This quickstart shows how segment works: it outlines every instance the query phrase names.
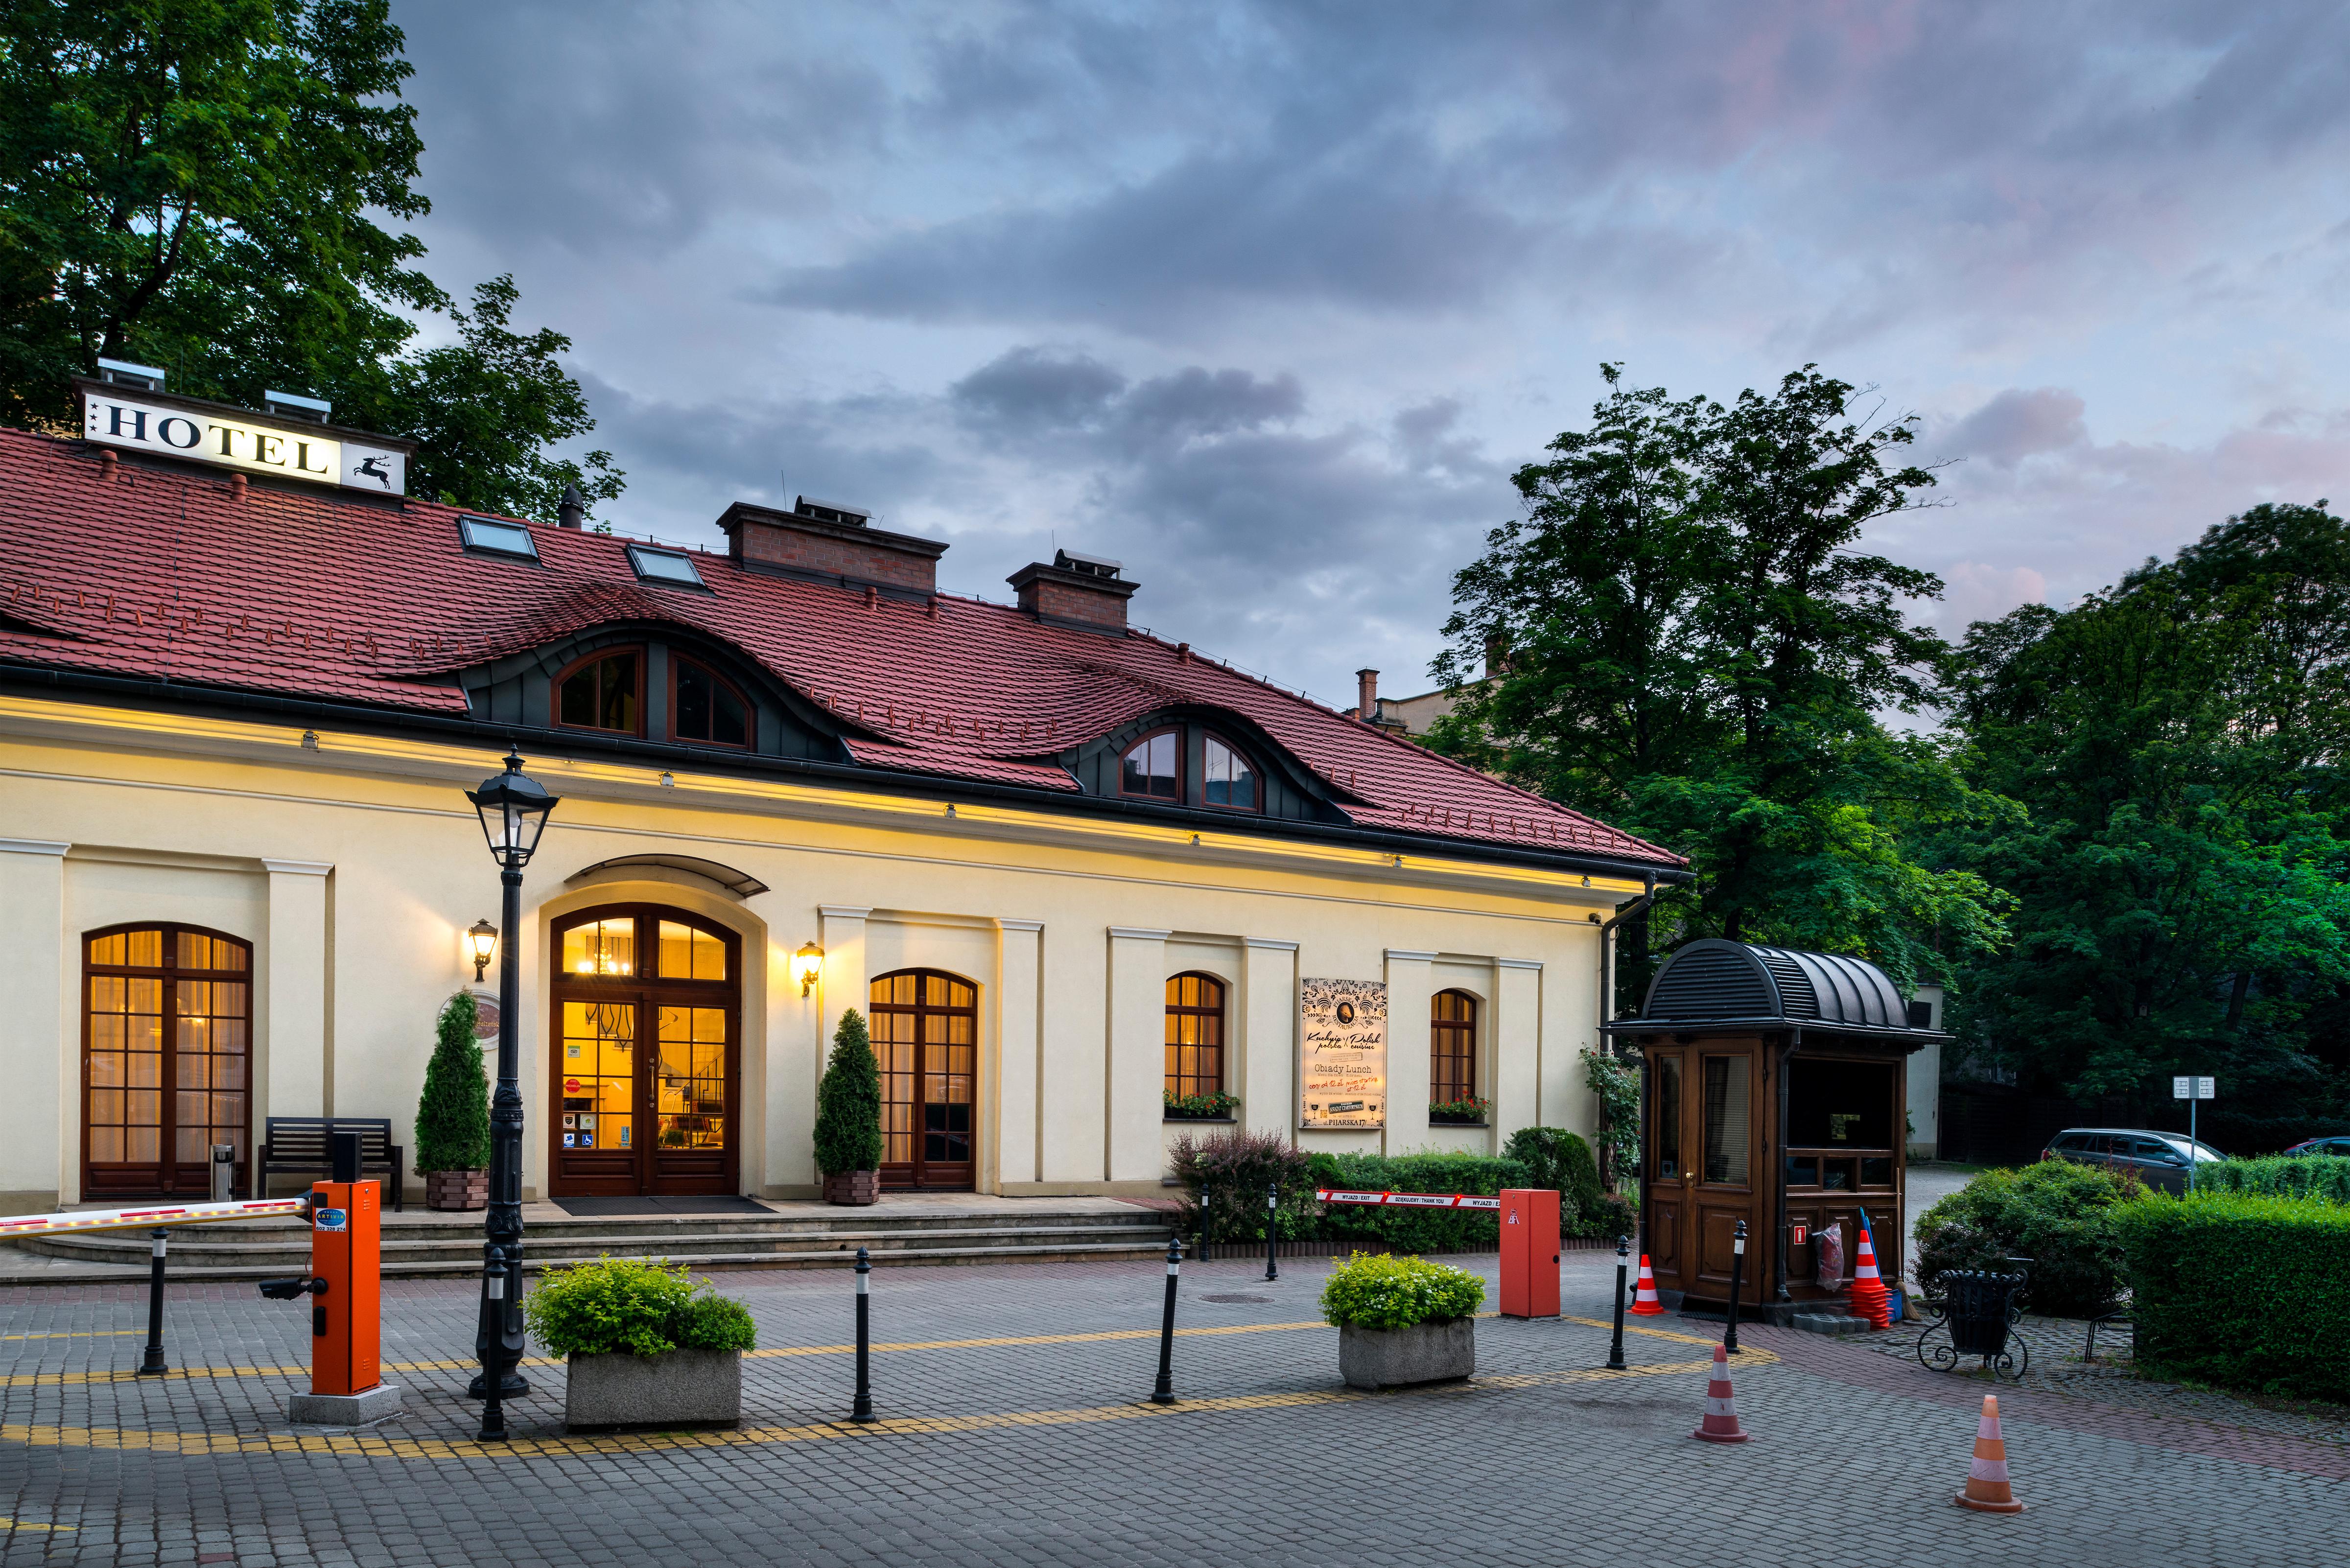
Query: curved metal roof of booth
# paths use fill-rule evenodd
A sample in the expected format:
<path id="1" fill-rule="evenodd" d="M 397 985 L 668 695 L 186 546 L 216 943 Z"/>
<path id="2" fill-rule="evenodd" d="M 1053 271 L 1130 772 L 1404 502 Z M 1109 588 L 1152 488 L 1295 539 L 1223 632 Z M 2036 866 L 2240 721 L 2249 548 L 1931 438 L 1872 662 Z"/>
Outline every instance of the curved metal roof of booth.
<path id="1" fill-rule="evenodd" d="M 1732 1024 L 1814 1026 L 1845 1032 L 1937 1038 L 1939 1032 L 1910 1027 L 1906 1002 L 1892 980 L 1873 963 L 1849 957 L 1705 938 L 1675 950 L 1657 973 L 1639 1018 L 1616 1021 L 1602 1026 L 1610 1032 L 1659 1031 Z"/>

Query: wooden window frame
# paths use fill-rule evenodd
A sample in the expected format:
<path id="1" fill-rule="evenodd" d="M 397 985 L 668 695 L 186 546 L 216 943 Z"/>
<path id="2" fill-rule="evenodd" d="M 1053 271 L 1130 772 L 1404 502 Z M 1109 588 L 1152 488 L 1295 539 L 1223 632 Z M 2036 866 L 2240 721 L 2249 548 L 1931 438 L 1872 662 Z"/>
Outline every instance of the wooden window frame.
<path id="1" fill-rule="evenodd" d="M 166 920 L 140 920 L 118 923 L 80 932 L 80 1059 L 78 1064 L 79 1168 L 82 1198 L 88 1201 L 93 1189 L 89 1149 L 92 1030 L 91 982 L 94 978 L 151 978 L 160 981 L 161 1030 L 158 1085 L 158 1192 L 175 1193 L 183 1190 L 171 1183 L 172 1168 L 184 1163 L 174 1151 L 178 1124 L 178 981 L 183 978 L 239 983 L 244 987 L 244 1007 L 241 1021 L 244 1031 L 244 1152 L 233 1177 L 233 1189 L 250 1192 L 256 1158 L 255 1144 L 255 1021 L 257 962 L 255 942 L 213 928 Z M 103 938 L 145 930 L 157 930 L 164 962 L 157 966 L 98 963 L 89 957 L 91 946 Z M 176 962 L 178 935 L 190 933 L 231 944 L 244 953 L 244 970 L 182 970 Z M 208 1168 L 201 1184 L 184 1190 L 209 1191 Z M 109 1163 L 130 1168 L 145 1162 L 127 1160 Z"/>
<path id="2" fill-rule="evenodd" d="M 758 720 L 757 709 L 737 683 L 726 677 L 709 660 L 671 648 L 666 659 L 668 670 L 667 732 L 671 742 L 745 753 L 756 751 Z M 703 672 L 714 684 L 732 693 L 743 707 L 747 737 L 743 742 L 729 742 L 716 740 L 684 737 L 677 732 L 677 717 L 679 712 L 678 684 L 682 668 L 689 664 Z"/>
<path id="3" fill-rule="evenodd" d="M 1265 809 L 1266 774 L 1250 752 L 1222 733 L 1201 726 L 1201 805 L 1206 809 L 1224 811 L 1239 815 L 1263 815 Z M 1220 744 L 1247 767 L 1254 783 L 1255 802 L 1249 805 L 1219 805 L 1207 799 L 1206 791 L 1208 786 L 1206 747 L 1211 742 Z"/>
<path id="4" fill-rule="evenodd" d="M 944 969 L 914 964 L 870 977 L 866 985 L 868 1017 L 912 1016 L 916 1021 L 911 1106 L 915 1112 L 908 1133 L 910 1158 L 903 1162 L 889 1158 L 886 1138 L 881 1169 L 893 1189 L 975 1190 L 979 1167 L 982 1080 L 982 1033 L 980 1006 L 983 990 L 978 981 Z M 931 1045 L 951 1051 L 951 1040 L 927 1041 L 922 1019 L 926 1017 L 970 1018 L 972 1059 L 969 1130 L 964 1134 L 972 1155 L 968 1161 L 943 1160 L 936 1163 L 949 1169 L 969 1163 L 970 1173 L 942 1179 L 929 1178 L 931 1163 L 922 1153 L 928 1129 L 920 1125 L 927 1053 Z M 873 1002 L 873 988 L 902 976 L 914 977 L 917 1000 L 910 1003 Z M 920 1000 L 923 981 L 934 978 L 947 981 L 951 999 L 955 986 L 969 990 L 972 1000 L 968 1007 L 952 1002 L 932 1003 Z"/>
<path id="5" fill-rule="evenodd" d="M 556 730 L 611 736 L 647 737 L 649 713 L 648 695 L 649 648 L 641 644 L 615 644 L 582 654 L 560 669 L 549 685 L 549 724 Z M 637 723 L 632 732 L 565 722 L 561 716 L 563 687 L 571 678 L 588 666 L 608 659 L 631 653 L 637 658 L 636 693 Z"/>
<path id="6" fill-rule="evenodd" d="M 1139 736 L 1119 749 L 1116 762 L 1119 797 L 1128 799 L 1160 802 L 1180 806 L 1188 804 L 1186 790 L 1186 752 L 1184 725 L 1175 724 L 1159 726 Z M 1147 791 L 1137 791 L 1127 788 L 1124 772 L 1124 761 L 1134 751 L 1161 735 L 1172 735 L 1175 739 L 1175 790 L 1171 798 Z"/>
<path id="7" fill-rule="evenodd" d="M 1455 987 L 1434 992 L 1430 1003 L 1430 1104 L 1448 1104 L 1477 1097 L 1478 1041 L 1481 1002 L 1474 994 Z M 1446 997 L 1458 998 L 1467 1008 L 1466 1020 L 1447 1020 L 1437 1016 L 1438 1004 Z M 1444 1065 L 1451 1059 L 1458 1059 L 1461 1067 L 1460 1092 L 1448 1094 L 1440 1086 L 1445 1079 Z M 1457 1054 L 1447 1042 L 1459 1042 Z"/>
<path id="8" fill-rule="evenodd" d="M 1165 983 L 1169 988 L 1188 978 L 1215 987 L 1217 1000 L 1213 1006 L 1183 1004 L 1170 1000 L 1164 1003 L 1163 1018 L 1170 1021 L 1178 1016 L 1211 1017 L 1216 1021 L 1216 1072 L 1212 1084 L 1196 1073 L 1188 1079 L 1177 1071 L 1164 1074 L 1164 1092 L 1178 1096 L 1226 1094 L 1229 1073 L 1229 984 L 1221 977 L 1206 971 L 1186 971 L 1169 976 Z M 1179 1048 L 1178 1042 L 1165 1041 L 1166 1048 Z M 1182 1086 L 1189 1081 L 1193 1086 Z"/>

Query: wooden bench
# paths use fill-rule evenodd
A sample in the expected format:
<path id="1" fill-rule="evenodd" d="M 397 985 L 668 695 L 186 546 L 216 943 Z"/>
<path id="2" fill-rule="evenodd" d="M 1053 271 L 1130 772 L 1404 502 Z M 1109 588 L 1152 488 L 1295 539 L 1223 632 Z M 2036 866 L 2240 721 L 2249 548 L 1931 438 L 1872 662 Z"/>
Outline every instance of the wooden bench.
<path id="1" fill-rule="evenodd" d="M 362 1179 L 371 1172 L 388 1172 L 393 1208 L 403 1209 L 404 1147 L 390 1143 L 391 1125 L 389 1118 L 292 1116 L 267 1118 L 255 1196 L 265 1195 L 269 1176 L 280 1173 L 330 1177 L 332 1169 L 330 1137 L 336 1133 L 356 1133 L 360 1137 L 360 1168 Z"/>

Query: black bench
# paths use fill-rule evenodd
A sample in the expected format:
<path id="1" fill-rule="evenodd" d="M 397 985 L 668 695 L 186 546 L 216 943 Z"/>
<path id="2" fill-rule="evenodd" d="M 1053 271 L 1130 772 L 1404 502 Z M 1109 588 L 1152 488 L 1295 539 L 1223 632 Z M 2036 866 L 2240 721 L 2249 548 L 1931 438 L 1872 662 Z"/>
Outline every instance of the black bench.
<path id="1" fill-rule="evenodd" d="M 332 1170 L 330 1136 L 336 1133 L 356 1133 L 360 1138 L 360 1166 L 362 1179 L 370 1172 L 388 1172 L 394 1210 L 403 1209 L 404 1147 L 390 1143 L 391 1124 L 389 1118 L 289 1116 L 266 1118 L 255 1197 L 265 1196 L 268 1178 L 275 1173 L 304 1174 L 328 1179 Z"/>

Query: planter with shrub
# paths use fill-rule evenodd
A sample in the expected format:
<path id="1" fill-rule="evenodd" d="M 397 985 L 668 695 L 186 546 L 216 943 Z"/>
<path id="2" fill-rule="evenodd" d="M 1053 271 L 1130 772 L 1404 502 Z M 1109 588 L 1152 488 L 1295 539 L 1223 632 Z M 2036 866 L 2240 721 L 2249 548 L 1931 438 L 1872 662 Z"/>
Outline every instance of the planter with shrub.
<path id="1" fill-rule="evenodd" d="M 879 1064 L 871 1049 L 866 1019 L 854 1008 L 845 1010 L 837 1029 L 832 1054 L 819 1085 L 814 1140 L 816 1163 L 824 1178 L 823 1199 L 832 1204 L 858 1206 L 876 1203 L 879 1195 L 878 1168 L 883 1153 Z"/>
<path id="2" fill-rule="evenodd" d="M 1473 1315 L 1483 1300 L 1483 1281 L 1466 1272 L 1416 1258 L 1357 1253 L 1329 1274 L 1320 1298 L 1325 1319 L 1341 1328 L 1340 1358 L 1342 1377 L 1349 1386 L 1376 1389 L 1468 1378 L 1475 1370 Z"/>
<path id="3" fill-rule="evenodd" d="M 1177 1121 L 1230 1121 L 1240 1104 L 1239 1096 L 1223 1092 L 1181 1095 L 1163 1091 L 1163 1119 Z"/>
<path id="4" fill-rule="evenodd" d="M 1492 1103 L 1489 1099 L 1471 1097 L 1450 1102 L 1431 1103 L 1429 1108 L 1429 1119 L 1431 1126 L 1484 1127 L 1489 1125 Z"/>
<path id="5" fill-rule="evenodd" d="M 712 1293 L 705 1281 L 698 1290 L 684 1265 L 608 1257 L 549 1271 L 523 1303 L 529 1331 L 548 1351 L 567 1357 L 566 1423 L 575 1428 L 732 1427 L 740 1423 L 742 1353 L 756 1343 L 753 1320 L 743 1304 Z"/>
<path id="6" fill-rule="evenodd" d="M 427 1207 L 440 1211 L 485 1209 L 490 1139 L 489 1092 L 482 1050 L 476 1033 L 478 1009 L 474 996 L 460 991 L 444 1004 L 436 1022 L 436 1046 L 428 1063 L 416 1120 L 416 1164 L 425 1181 Z"/>
<path id="7" fill-rule="evenodd" d="M 1928 1298 L 1939 1298 L 1939 1277 L 1951 1271 L 2007 1271 L 2011 1257 L 2027 1258 L 2026 1310 L 2049 1315 L 2091 1317 L 2109 1310 L 2123 1294 L 2126 1280 L 2118 1213 L 2131 1195 L 2130 1185 L 2103 1168 L 2049 1160 L 2025 1168 L 1989 1170 L 1928 1209 L 1917 1221 L 1918 1284 Z"/>

